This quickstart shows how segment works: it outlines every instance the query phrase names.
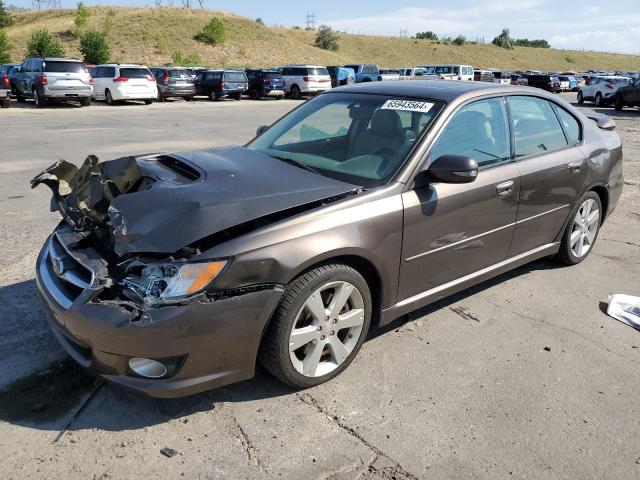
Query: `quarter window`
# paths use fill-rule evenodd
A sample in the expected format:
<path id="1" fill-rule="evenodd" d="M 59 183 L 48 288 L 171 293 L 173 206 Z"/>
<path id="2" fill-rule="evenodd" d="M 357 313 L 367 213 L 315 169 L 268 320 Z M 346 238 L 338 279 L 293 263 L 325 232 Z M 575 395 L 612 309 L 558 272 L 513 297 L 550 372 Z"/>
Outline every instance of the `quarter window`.
<path id="1" fill-rule="evenodd" d="M 545 100 L 533 97 L 514 96 L 508 98 L 514 129 L 516 157 L 520 157 L 553 151 L 564 148 L 568 144 L 557 118 L 550 104 Z"/>
<path id="2" fill-rule="evenodd" d="M 553 107 L 557 114 L 564 128 L 565 133 L 568 141 L 570 145 L 575 145 L 579 143 L 581 139 L 580 130 L 580 125 L 578 121 L 568 112 L 564 109 L 554 104 Z"/>
<path id="3" fill-rule="evenodd" d="M 459 155 L 473 157 L 480 167 L 505 161 L 510 159 L 510 142 L 507 116 L 504 101 L 499 97 L 475 102 L 461 108 L 448 123 L 443 132 L 434 145 L 431 152 L 431 158 L 434 160 L 443 155 Z"/>

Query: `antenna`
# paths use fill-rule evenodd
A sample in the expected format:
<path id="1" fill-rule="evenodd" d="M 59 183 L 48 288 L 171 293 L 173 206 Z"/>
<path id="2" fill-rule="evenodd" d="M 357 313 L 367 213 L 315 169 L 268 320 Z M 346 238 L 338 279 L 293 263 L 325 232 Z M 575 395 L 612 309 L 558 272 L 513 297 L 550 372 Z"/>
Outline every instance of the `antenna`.
<path id="1" fill-rule="evenodd" d="M 61 0 L 32 0 L 32 9 L 60 9 L 62 8 L 61 4 Z"/>
<path id="2" fill-rule="evenodd" d="M 313 12 L 311 13 L 307 13 L 306 16 L 306 28 L 309 29 L 315 30 L 316 26 L 316 14 L 317 13 Z"/>

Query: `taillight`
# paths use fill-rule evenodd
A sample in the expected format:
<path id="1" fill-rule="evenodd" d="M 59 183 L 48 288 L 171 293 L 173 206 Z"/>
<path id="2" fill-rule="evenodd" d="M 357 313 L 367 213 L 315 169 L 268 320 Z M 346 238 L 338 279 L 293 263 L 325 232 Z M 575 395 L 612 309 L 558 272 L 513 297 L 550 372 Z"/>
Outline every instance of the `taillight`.
<path id="1" fill-rule="evenodd" d="M 308 82 L 312 81 L 312 78 L 309 76 L 304 76 L 303 79 L 303 81 Z"/>
<path id="2" fill-rule="evenodd" d="M 89 79 L 89 85 L 94 85 L 94 80 L 92 76 L 90 76 Z"/>
<path id="3" fill-rule="evenodd" d="M 114 84 L 115 83 L 123 83 L 128 81 L 129 79 L 126 77 L 120 76 L 113 79 Z"/>
<path id="4" fill-rule="evenodd" d="M 150 82 L 154 82 L 155 84 L 156 80 L 155 77 L 152 75 L 148 76 L 147 75 L 147 80 Z"/>
<path id="5" fill-rule="evenodd" d="M 611 89 L 613 88 L 613 84 L 609 83 L 605 83 L 605 85 L 604 85 L 607 89 Z"/>
<path id="6" fill-rule="evenodd" d="M 459 80 L 462 80 L 462 77 L 460 76 L 459 75 L 457 79 Z"/>
<path id="7" fill-rule="evenodd" d="M 223 81 L 220 85 L 220 88 L 223 89 L 225 88 L 225 84 Z"/>
<path id="8" fill-rule="evenodd" d="M 45 74 L 41 74 L 39 78 L 39 81 L 42 86 L 44 86 L 48 84 L 48 80 Z"/>
<path id="9" fill-rule="evenodd" d="M 5 73 L 3 76 L 2 84 L 2 88 L 5 89 L 10 89 L 10 82 L 7 74 Z"/>
<path id="10" fill-rule="evenodd" d="M 168 71 L 164 71 L 162 79 L 163 82 L 167 82 L 169 78 L 169 73 Z"/>

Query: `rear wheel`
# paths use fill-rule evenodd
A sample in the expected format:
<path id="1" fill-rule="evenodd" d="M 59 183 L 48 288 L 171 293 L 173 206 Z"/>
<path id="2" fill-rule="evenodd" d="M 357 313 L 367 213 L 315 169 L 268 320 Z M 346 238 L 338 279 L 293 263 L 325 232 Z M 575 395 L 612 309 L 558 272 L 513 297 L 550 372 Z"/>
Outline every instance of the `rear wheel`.
<path id="1" fill-rule="evenodd" d="M 301 99 L 302 96 L 300 88 L 296 85 L 293 85 L 290 90 L 290 95 L 292 99 L 297 100 Z"/>
<path id="2" fill-rule="evenodd" d="M 84 97 L 79 100 L 82 107 L 89 107 L 91 104 L 91 97 Z"/>
<path id="3" fill-rule="evenodd" d="M 623 100 L 622 95 L 618 93 L 615 97 L 615 110 L 620 111 L 624 110 L 623 109 Z"/>
<path id="4" fill-rule="evenodd" d="M 152 99 L 148 99 L 144 100 L 144 103 L 147 105 L 149 105 L 153 104 L 154 100 Z"/>
<path id="5" fill-rule="evenodd" d="M 115 103 L 112 96 L 111 92 L 108 90 L 106 90 L 105 93 L 105 100 L 108 105 L 112 105 Z"/>
<path id="6" fill-rule="evenodd" d="M 242 94 L 241 93 L 237 93 L 233 95 L 233 97 L 236 101 L 240 101 L 242 97 Z"/>
<path id="7" fill-rule="evenodd" d="M 599 195 L 593 191 L 589 191 L 583 195 L 572 212 L 569 221 L 562 238 L 560 249 L 557 255 L 557 259 L 563 263 L 569 265 L 574 265 L 581 262 L 587 257 L 596 241 L 602 219 L 602 205 Z"/>
<path id="8" fill-rule="evenodd" d="M 598 107 L 602 106 L 602 95 L 599 93 L 597 93 L 595 97 L 595 105 Z"/>
<path id="9" fill-rule="evenodd" d="M 250 97 L 254 100 L 261 100 L 261 95 L 259 91 L 257 89 L 253 89 L 250 93 Z"/>
<path id="10" fill-rule="evenodd" d="M 369 288 L 364 278 L 353 268 L 338 263 L 316 268 L 298 277 L 288 285 L 282 301 L 275 313 L 261 344 L 259 355 L 260 362 L 277 378 L 293 387 L 309 387 L 323 383 L 336 376 L 348 366 L 355 357 L 367 335 L 372 315 L 372 302 Z"/>
<path id="11" fill-rule="evenodd" d="M 0 107 L 3 108 L 9 108 L 10 106 L 10 100 L 8 96 L 7 98 L 3 98 L 0 104 Z"/>
<path id="12" fill-rule="evenodd" d="M 33 89 L 33 94 L 34 104 L 37 108 L 41 108 L 45 106 L 46 104 L 46 99 L 42 98 L 38 93 L 36 89 Z"/>
<path id="13" fill-rule="evenodd" d="M 579 104 L 583 104 L 584 102 L 583 94 L 580 90 L 577 95 L 577 103 Z"/>

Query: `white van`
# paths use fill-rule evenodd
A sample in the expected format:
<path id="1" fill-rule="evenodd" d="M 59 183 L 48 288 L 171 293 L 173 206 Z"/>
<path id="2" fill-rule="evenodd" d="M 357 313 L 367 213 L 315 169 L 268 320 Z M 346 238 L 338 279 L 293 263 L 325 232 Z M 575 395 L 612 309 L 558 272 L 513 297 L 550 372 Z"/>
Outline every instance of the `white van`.
<path id="1" fill-rule="evenodd" d="M 448 80 L 454 80 L 473 81 L 474 77 L 474 71 L 473 67 L 466 65 L 438 64 L 431 65 L 421 65 L 418 67 L 426 69 L 425 78 L 438 78 Z"/>

